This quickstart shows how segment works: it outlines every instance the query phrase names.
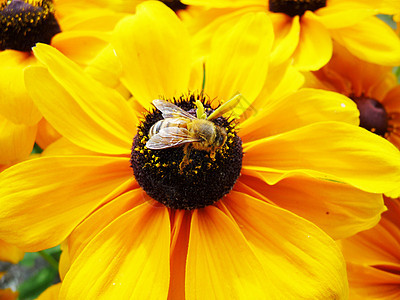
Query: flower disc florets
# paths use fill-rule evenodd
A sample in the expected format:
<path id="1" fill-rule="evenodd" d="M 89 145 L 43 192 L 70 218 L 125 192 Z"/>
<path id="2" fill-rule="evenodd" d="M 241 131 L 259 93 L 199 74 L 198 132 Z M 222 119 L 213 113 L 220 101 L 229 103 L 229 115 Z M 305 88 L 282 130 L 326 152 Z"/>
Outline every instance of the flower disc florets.
<path id="1" fill-rule="evenodd" d="M 184 4 L 177 0 L 162 0 L 162 2 L 174 11 L 176 12 L 180 10 L 186 9 L 187 7 L 188 6 Z"/>
<path id="2" fill-rule="evenodd" d="M 302 16 L 307 10 L 311 11 L 315 11 L 321 8 L 326 6 L 326 0 L 269 0 L 269 11 L 277 13 L 284 13 L 292 17 L 297 16 L 295 15 Z"/>
<path id="3" fill-rule="evenodd" d="M 134 140 L 131 155 L 131 164 L 136 180 L 148 195 L 169 208 L 190 210 L 205 207 L 218 201 L 231 190 L 240 174 L 243 154 L 241 139 L 236 135 L 235 122 L 224 117 L 219 117 L 210 121 L 225 129 L 227 136 L 225 143 L 215 151 L 215 156 L 211 155 L 210 151 L 195 149 L 189 142 L 188 149 L 190 150 L 187 163 L 182 165 L 185 155 L 185 145 L 181 145 L 157 150 L 149 149 L 145 146 L 149 138 L 150 128 L 157 122 L 163 119 L 162 113 L 157 109 L 145 114 L 145 118 L 140 124 Z M 207 117 L 214 111 L 208 102 L 202 94 L 198 95 L 190 94 L 171 101 L 172 103 L 196 117 L 196 108 L 195 101 L 199 100 L 203 103 Z"/>
<path id="4" fill-rule="evenodd" d="M 383 105 L 378 101 L 372 98 L 366 97 L 365 96 L 355 97 L 354 96 L 350 98 L 355 102 L 360 113 L 360 126 L 378 135 L 383 136 L 388 132 L 388 115 Z"/>
<path id="5" fill-rule="evenodd" d="M 58 23 L 54 15 L 54 10 L 52 0 L 9 0 L 2 3 L 0 7 L 0 50 L 12 49 L 20 51 L 29 52 L 34 45 L 39 42 L 43 43 L 50 44 L 52 37 L 61 31 Z"/>

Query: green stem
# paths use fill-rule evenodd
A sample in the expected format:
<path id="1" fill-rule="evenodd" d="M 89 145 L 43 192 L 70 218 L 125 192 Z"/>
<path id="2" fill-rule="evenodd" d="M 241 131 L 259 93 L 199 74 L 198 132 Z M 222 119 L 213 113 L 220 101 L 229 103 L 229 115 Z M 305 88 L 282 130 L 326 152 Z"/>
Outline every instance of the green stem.
<path id="1" fill-rule="evenodd" d="M 50 265 L 52 267 L 56 270 L 58 270 L 58 262 L 49 254 L 43 251 L 40 251 L 38 252 L 40 256 L 46 260 Z"/>

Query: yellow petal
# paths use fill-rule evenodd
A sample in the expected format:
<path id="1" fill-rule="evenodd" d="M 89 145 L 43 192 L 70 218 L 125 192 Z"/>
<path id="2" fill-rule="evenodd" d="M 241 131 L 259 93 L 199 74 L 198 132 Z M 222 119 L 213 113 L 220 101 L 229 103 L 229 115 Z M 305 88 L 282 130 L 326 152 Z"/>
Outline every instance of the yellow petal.
<path id="1" fill-rule="evenodd" d="M 145 203 L 120 216 L 97 235 L 86 247 L 71 267 L 64 279 L 60 294 L 60 299 L 166 299 L 168 291 L 169 277 L 169 271 L 170 222 L 168 212 L 165 207 L 154 207 Z"/>
<path id="2" fill-rule="evenodd" d="M 269 184 L 274 184 L 283 178 L 295 173 L 301 173 L 325 180 L 332 180 L 348 183 L 367 192 L 376 193 L 382 193 L 390 191 L 399 186 L 400 178 L 400 152 L 388 141 L 364 129 L 341 122 L 320 122 L 244 145 L 244 158 L 242 171 L 251 170 L 259 172 Z"/>
<path id="3" fill-rule="evenodd" d="M 294 66 L 300 70 L 318 70 L 328 62 L 332 55 L 332 41 L 328 30 L 320 23 L 307 16 L 312 13 L 309 11 L 301 18 L 300 31 L 300 37 L 297 49 L 294 53 Z"/>
<path id="4" fill-rule="evenodd" d="M 33 99 L 52 126 L 61 134 L 80 146 L 92 151 L 113 154 L 124 154 L 129 153 L 133 137 L 136 131 L 136 118 L 133 111 L 124 98 L 114 90 L 105 87 L 84 73 L 75 65 L 51 47 L 42 44 L 36 46 L 34 51 L 40 59 L 48 65 L 49 72 L 42 67 L 29 67 L 25 72 L 26 85 Z M 36 83 L 39 81 L 46 83 L 46 89 Z"/>
<path id="5" fill-rule="evenodd" d="M 0 90 L 2 91 L 0 94 L 0 110 L 1 114 L 12 122 L 19 124 L 24 124 L 30 126 L 35 125 L 40 120 L 41 115 L 28 94 L 25 87 L 23 75 L 23 69 L 27 66 L 37 64 L 36 59 L 32 56 L 23 52 L 11 50 L 7 50 L 3 51 L 0 51 Z"/>
<path id="6" fill-rule="evenodd" d="M 385 209 L 381 194 L 366 193 L 358 189 L 346 184 L 330 181 L 326 181 L 304 176 L 295 176 L 284 179 L 274 185 L 268 185 L 263 181 L 254 177 L 242 174 L 239 180 L 240 183 L 245 185 L 275 204 L 304 218 L 312 222 L 322 229 L 334 239 L 342 239 L 353 235 L 361 231 L 369 229 L 379 222 L 381 214 Z"/>
<path id="7" fill-rule="evenodd" d="M 223 26 L 216 32 L 212 42 L 211 53 L 206 62 L 205 71 L 205 91 L 212 99 L 216 97 L 219 99 L 226 101 L 239 92 L 245 97 L 235 109 L 240 111 L 237 115 L 244 111 L 249 107 L 260 91 L 265 81 L 268 70 L 269 56 L 273 40 L 273 33 L 272 26 L 268 17 L 265 13 L 257 12 L 259 13 L 247 13 L 236 22 L 232 28 L 230 23 Z"/>
<path id="8" fill-rule="evenodd" d="M 73 262 L 75 259 L 86 246 L 97 234 L 111 223 L 115 219 L 124 213 L 134 208 L 144 202 L 143 190 L 139 188 L 131 190 L 112 200 L 97 210 L 76 227 L 69 237 L 68 240 L 68 249 L 70 262 Z"/>
<path id="9" fill-rule="evenodd" d="M 59 292 L 61 288 L 61 283 L 58 283 L 53 285 L 48 288 L 42 293 L 40 295 L 36 300 L 54 300 L 59 299 Z"/>
<path id="10" fill-rule="evenodd" d="M 275 37 L 274 46 L 273 50 L 271 54 L 271 64 L 278 65 L 282 64 L 291 57 L 297 47 L 299 42 L 300 32 L 300 28 L 299 17 L 292 18 L 284 14 L 279 13 L 275 14 L 270 14 L 271 19 L 274 27 L 274 33 Z"/>
<path id="11" fill-rule="evenodd" d="M 91 155 L 98 155 L 98 153 L 90 151 L 84 148 L 82 148 L 73 143 L 65 137 L 61 137 L 46 148 L 42 152 L 41 156 L 60 156 L 81 155 L 86 155 L 84 156 Z"/>
<path id="12" fill-rule="evenodd" d="M 267 295 L 271 287 L 263 270 L 258 260 L 252 251 L 237 225 L 227 216 L 221 211 L 212 205 L 205 208 L 194 211 L 191 223 L 189 244 L 186 269 L 186 299 L 268 299 Z"/>
<path id="13" fill-rule="evenodd" d="M 0 260 L 2 261 L 6 261 L 11 263 L 16 264 L 24 257 L 24 253 L 22 250 L 15 246 L 0 240 Z"/>
<path id="14" fill-rule="evenodd" d="M 357 126 L 359 122 L 359 113 L 354 102 L 348 98 L 338 93 L 315 89 L 302 89 L 297 92 L 293 93 L 286 97 L 283 97 L 277 100 L 267 102 L 262 109 L 255 111 L 254 115 L 241 124 L 240 137 L 246 142 L 252 141 L 274 135 L 278 134 L 317 122 L 321 122 L 329 120 L 346 122 Z"/>
<path id="15" fill-rule="evenodd" d="M 342 0 L 330 0 L 325 7 L 321 8 L 314 12 L 311 17 L 315 18 L 317 20 L 327 28 L 331 29 L 334 28 L 341 28 L 356 25 L 360 21 L 367 17 L 377 14 L 377 1 L 372 1 Z"/>
<path id="16" fill-rule="evenodd" d="M 36 125 L 29 126 L 24 124 L 17 124 L 13 123 L 7 119 L 0 115 L 0 164 L 13 164 L 28 158 L 28 157 L 31 152 L 35 142 L 37 127 Z"/>
<path id="17" fill-rule="evenodd" d="M 85 156 L 77 156 L 71 157 L 66 156 L 62 157 L 46 157 L 30 160 L 13 166 L 0 173 L 0 222 L 8 225 L 0 228 L 0 235 L 2 239 L 17 246 L 26 251 L 36 251 L 56 246 L 67 237 L 74 228 L 94 209 L 102 203 L 104 197 L 123 182 L 129 179 L 132 175 L 128 158 Z"/>
<path id="18" fill-rule="evenodd" d="M 400 64 L 400 39 L 390 27 L 384 22 L 375 17 L 369 17 L 359 22 L 353 26 L 345 28 L 331 30 L 332 37 L 338 42 L 348 49 L 352 54 L 366 61 L 387 66 L 394 66 Z"/>
<path id="19" fill-rule="evenodd" d="M 188 33 L 174 12 L 158 1 L 147 1 L 137 7 L 137 12 L 134 16 L 123 19 L 116 27 L 113 42 L 117 55 L 121 60 L 123 67 L 122 81 L 143 107 L 148 108 L 152 100 L 162 97 L 169 98 L 187 92 L 189 82 L 191 65 L 190 42 Z"/>
<path id="20" fill-rule="evenodd" d="M 265 1 L 261 0 L 182 0 L 181 2 L 185 4 L 192 5 L 200 5 L 208 7 L 214 7 L 218 8 L 229 7 L 238 7 L 242 6 L 259 5 L 265 6 Z"/>
<path id="21" fill-rule="evenodd" d="M 106 47 L 111 38 L 111 34 L 89 31 L 86 32 L 82 31 L 66 31 L 56 35 L 52 40 L 51 45 L 75 62 L 79 64 L 85 65 L 91 62 L 96 55 L 104 48 Z"/>
<path id="22" fill-rule="evenodd" d="M 43 118 L 39 121 L 37 127 L 36 142 L 39 146 L 40 148 L 45 149 L 51 144 L 59 139 L 61 136 L 48 121 Z"/>
<path id="23" fill-rule="evenodd" d="M 172 222 L 171 235 L 171 267 L 172 275 L 170 279 L 170 282 L 168 299 L 185 299 L 185 274 L 187 253 L 190 234 L 191 212 L 183 210 L 177 210 L 173 212 L 174 219 L 171 215 Z"/>
<path id="24" fill-rule="evenodd" d="M 345 264 L 340 251 L 331 238 L 315 225 L 285 210 L 264 202 L 245 194 L 232 191 L 223 201 L 240 228 L 264 268 L 267 275 L 264 284 L 268 290 L 268 296 L 263 299 L 347 299 L 348 291 Z M 227 268 L 224 273 L 229 272 Z M 229 281 L 224 281 L 229 285 Z"/>

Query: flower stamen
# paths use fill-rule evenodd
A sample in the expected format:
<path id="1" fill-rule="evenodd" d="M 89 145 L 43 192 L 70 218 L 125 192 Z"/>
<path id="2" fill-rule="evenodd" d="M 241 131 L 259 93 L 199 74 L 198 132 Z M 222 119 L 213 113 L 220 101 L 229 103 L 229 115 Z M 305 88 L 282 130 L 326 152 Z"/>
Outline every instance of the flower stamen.
<path id="1" fill-rule="evenodd" d="M 269 11 L 277 13 L 284 13 L 292 17 L 297 16 L 295 15 L 302 16 L 307 10 L 311 11 L 315 11 L 321 8 L 326 6 L 326 0 L 269 0 Z"/>
<path id="2" fill-rule="evenodd" d="M 52 0 L 9 0 L 6 2 L 1 2 L 0 7 L 0 50 L 10 49 L 27 52 L 30 52 L 32 47 L 38 42 L 50 44 L 52 37 L 61 31 L 60 27 L 54 15 L 54 10 Z"/>

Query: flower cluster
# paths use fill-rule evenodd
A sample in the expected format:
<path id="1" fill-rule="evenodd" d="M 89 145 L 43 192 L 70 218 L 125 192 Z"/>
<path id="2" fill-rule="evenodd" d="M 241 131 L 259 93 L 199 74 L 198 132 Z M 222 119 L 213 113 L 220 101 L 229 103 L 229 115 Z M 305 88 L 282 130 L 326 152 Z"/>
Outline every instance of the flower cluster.
<path id="1" fill-rule="evenodd" d="M 40 251 L 60 245 L 62 252 L 58 269 L 61 282 L 45 291 L 39 299 L 364 299 L 398 299 L 400 295 L 400 86 L 393 70 L 400 65 L 400 39 L 397 32 L 376 15 L 393 16 L 393 25 L 400 17 L 400 6 L 397 1 L 333 0 L 188 0 L 176 1 L 0 0 L 0 122 L 1 126 L 0 175 L 0 259 L 17 263 L 24 252 Z"/>

